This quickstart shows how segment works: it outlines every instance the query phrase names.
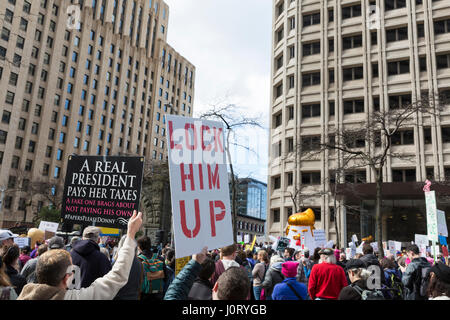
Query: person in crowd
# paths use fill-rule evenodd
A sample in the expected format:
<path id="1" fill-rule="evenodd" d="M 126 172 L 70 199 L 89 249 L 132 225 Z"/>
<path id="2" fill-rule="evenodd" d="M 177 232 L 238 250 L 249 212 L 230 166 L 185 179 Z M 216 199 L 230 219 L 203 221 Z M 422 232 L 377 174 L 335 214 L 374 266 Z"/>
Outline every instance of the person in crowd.
<path id="1" fill-rule="evenodd" d="M 19 258 L 19 264 L 20 270 L 22 270 L 24 265 L 31 259 L 30 255 L 31 251 L 31 248 L 28 246 L 26 246 L 22 248 L 21 251 Z"/>
<path id="2" fill-rule="evenodd" d="M 141 290 L 141 300 L 154 301 L 162 300 L 164 296 L 164 279 L 167 278 L 167 273 L 164 258 L 158 257 L 158 253 L 152 249 L 151 240 L 148 236 L 142 236 L 137 240 L 138 246 L 138 257 L 141 261 L 144 267 L 144 273 L 148 273 L 148 276 L 152 276 L 152 280 L 144 277 Z"/>
<path id="3" fill-rule="evenodd" d="M 402 275 L 405 270 L 406 270 L 406 261 L 407 257 L 406 255 L 402 255 L 397 257 L 398 270 L 399 270 Z"/>
<path id="4" fill-rule="evenodd" d="M 321 250 L 322 249 L 318 247 L 316 248 L 315 249 L 313 255 L 310 259 L 312 260 L 312 264 L 314 265 L 319 263 L 320 259 L 320 255 L 319 253 Z"/>
<path id="5" fill-rule="evenodd" d="M 76 236 L 75 236 L 73 237 L 72 237 L 69 243 L 69 244 L 66 245 L 65 248 L 68 252 L 70 252 L 75 244 L 76 243 L 81 240 L 80 237 Z"/>
<path id="6" fill-rule="evenodd" d="M 253 254 L 252 250 L 249 250 L 249 249 L 245 251 L 247 257 L 246 258 L 250 265 L 252 270 L 253 270 L 254 266 L 255 266 L 256 262 L 253 258 Z"/>
<path id="7" fill-rule="evenodd" d="M 99 244 L 100 242 L 100 231 L 99 227 L 89 226 L 84 229 L 82 239 L 74 244 L 74 246 L 70 253 L 73 264 L 80 267 L 81 275 L 81 288 L 88 288 L 96 279 L 102 277 L 111 270 L 111 264 L 109 260 L 100 250 Z"/>
<path id="8" fill-rule="evenodd" d="M 426 258 L 428 262 L 429 262 L 431 266 L 434 264 L 434 258 L 431 253 L 432 252 L 427 251 L 426 254 Z"/>
<path id="9" fill-rule="evenodd" d="M 301 283 L 296 280 L 298 265 L 299 267 L 299 261 L 287 261 L 282 264 L 282 271 L 281 271 L 285 278 L 281 283 L 276 284 L 273 290 L 272 296 L 272 300 L 309 300 L 308 290 L 305 284 Z"/>
<path id="10" fill-rule="evenodd" d="M 264 288 L 266 300 L 272 300 L 272 296 L 273 290 L 276 285 L 284 280 L 284 276 L 282 272 L 282 264 L 285 262 L 283 258 L 278 255 L 273 255 L 270 259 L 269 269 L 267 270 L 262 286 Z"/>
<path id="11" fill-rule="evenodd" d="M 308 284 L 308 288 L 309 296 L 314 300 L 337 300 L 341 290 L 348 285 L 344 270 L 340 267 L 336 265 L 336 259 L 332 249 L 325 248 L 319 251 L 320 256 L 320 260 L 319 264 L 314 265 L 311 272 Z"/>
<path id="12" fill-rule="evenodd" d="M 438 262 L 430 270 L 430 280 L 428 286 L 427 292 L 429 300 L 450 300 L 450 267 L 446 266 L 444 263 Z"/>
<path id="13" fill-rule="evenodd" d="M 249 281 L 253 282 L 252 269 L 253 269 L 247 259 L 247 255 L 243 250 L 239 250 L 237 253 L 235 260 L 238 264 L 246 269 L 249 279 Z"/>
<path id="14" fill-rule="evenodd" d="M 340 263 L 341 263 L 345 268 L 348 261 L 345 253 L 343 252 L 341 252 L 339 258 Z"/>
<path id="15" fill-rule="evenodd" d="M 379 272 L 381 284 L 387 285 L 386 284 L 383 270 L 381 267 L 380 263 L 378 259 L 374 254 L 374 251 L 372 246 L 368 243 L 364 243 L 363 246 L 362 250 L 363 252 L 363 256 L 359 258 L 366 264 L 367 268 L 368 268 L 373 265 L 378 267 L 379 268 Z"/>
<path id="16" fill-rule="evenodd" d="M 299 264 L 298 265 L 297 275 L 296 277 L 297 281 L 306 285 L 308 284 L 308 280 L 310 276 L 311 269 L 309 267 L 309 259 L 308 259 L 305 257 L 300 257 L 298 260 Z"/>
<path id="17" fill-rule="evenodd" d="M 405 288 L 405 300 L 423 300 L 427 299 L 426 293 L 426 288 L 428 281 L 429 271 L 431 267 L 429 263 L 426 258 L 420 256 L 420 252 L 418 246 L 414 244 L 410 244 L 406 249 L 407 255 L 411 262 L 407 266 L 404 270 L 402 277 L 402 282 Z"/>
<path id="18" fill-rule="evenodd" d="M 165 256 L 166 276 L 164 280 L 164 295 L 165 293 L 175 277 L 176 262 L 175 255 L 175 250 L 171 248 L 167 247 L 163 248 L 166 249 Z"/>
<path id="19" fill-rule="evenodd" d="M 367 286 L 367 280 L 371 274 L 371 272 L 367 270 L 366 264 L 360 259 L 350 259 L 347 264 L 346 268 L 351 284 L 345 287 L 341 290 L 339 295 L 338 300 L 362 300 L 361 292 L 368 289 Z"/>
<path id="20" fill-rule="evenodd" d="M 221 259 L 219 259 L 216 263 L 215 272 L 211 280 L 212 285 L 214 285 L 220 275 L 230 267 L 240 267 L 240 266 L 235 260 L 237 253 L 237 244 L 233 244 L 228 246 L 221 248 L 220 253 Z"/>
<path id="21" fill-rule="evenodd" d="M 284 255 L 285 261 L 294 261 L 294 256 L 293 258 L 295 251 L 295 249 L 293 248 L 286 248 L 284 251 Z"/>
<path id="22" fill-rule="evenodd" d="M 10 281 L 10 280 L 5 271 L 5 267 L 3 263 L 2 257 L 0 255 L 0 300 L 16 300 L 17 298 L 17 294 Z"/>
<path id="23" fill-rule="evenodd" d="M 215 269 L 215 261 L 208 257 L 201 263 L 201 269 L 190 290 L 188 294 L 188 300 L 212 300 L 212 291 L 213 287 L 211 284 L 210 280 L 214 273 Z"/>
<path id="24" fill-rule="evenodd" d="M 19 262 L 20 250 L 16 243 L 12 245 L 4 247 L 3 249 L 2 259 L 5 266 L 5 271 L 10 280 L 11 284 L 15 289 L 17 296 L 20 295 L 23 288 L 27 283 L 26 278 L 19 273 Z"/>
<path id="25" fill-rule="evenodd" d="M 403 300 L 403 294 L 404 290 L 403 285 L 401 279 L 402 275 L 400 271 L 396 267 L 392 259 L 386 257 L 380 260 L 380 264 L 383 269 L 387 287 L 390 288 L 389 295 L 392 299 L 397 300 Z"/>
<path id="26" fill-rule="evenodd" d="M 121 288 L 127 283 L 136 249 L 136 245 L 135 236 L 142 224 L 142 213 L 134 211 L 128 222 L 127 231 L 127 238 L 124 243 L 122 248 L 119 252 L 118 258 L 112 269 L 105 276 L 98 278 L 87 288 L 73 289 L 68 289 L 68 280 L 71 279 L 72 273 L 68 273 L 68 269 L 72 266 L 72 262 L 70 253 L 63 249 L 50 250 L 41 255 L 37 264 L 36 273 L 39 284 L 27 284 L 23 289 L 18 299 L 21 300 L 109 300 L 113 299 Z"/>
<path id="27" fill-rule="evenodd" d="M 253 291 L 255 300 L 260 300 L 261 292 L 263 287 L 262 286 L 263 281 L 268 268 L 269 268 L 269 261 L 267 252 L 264 250 L 259 250 L 257 255 L 259 263 L 257 263 L 253 269 L 252 273 L 253 279 Z"/>
<path id="28" fill-rule="evenodd" d="M 143 267 L 140 261 L 137 257 L 137 247 L 136 247 L 130 271 L 128 276 L 128 280 L 126 284 L 121 288 L 113 300 L 138 300 L 139 298 L 140 289 L 143 278 Z M 123 235 L 118 245 L 118 250 L 114 259 L 113 267 L 118 259 L 119 251 L 123 247 L 125 242 L 127 238 L 127 235 Z"/>
<path id="29" fill-rule="evenodd" d="M 41 244 L 38 249 L 36 258 L 33 258 L 28 261 L 24 266 L 21 271 L 21 275 L 25 277 L 28 284 L 29 283 L 37 283 L 36 273 L 35 272 L 37 263 L 39 256 L 40 256 L 48 250 L 48 245 L 46 244 Z"/>
<path id="30" fill-rule="evenodd" d="M 363 257 L 363 253 L 359 253 L 355 254 L 354 258 L 357 259 L 361 259 L 359 258 Z"/>
<path id="31" fill-rule="evenodd" d="M 19 236 L 17 234 L 13 234 L 10 230 L 2 229 L 0 229 L 0 249 L 1 249 L 5 246 L 7 246 L 8 247 L 13 245 L 14 243 L 14 238 Z"/>

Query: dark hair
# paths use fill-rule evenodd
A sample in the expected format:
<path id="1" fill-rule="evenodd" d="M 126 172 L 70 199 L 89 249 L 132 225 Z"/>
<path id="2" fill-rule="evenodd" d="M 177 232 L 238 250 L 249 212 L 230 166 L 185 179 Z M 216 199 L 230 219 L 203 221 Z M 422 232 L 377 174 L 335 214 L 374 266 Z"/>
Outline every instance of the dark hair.
<path id="1" fill-rule="evenodd" d="M 373 254 L 373 247 L 368 243 L 364 243 L 363 246 L 362 250 L 364 255 L 369 254 Z"/>
<path id="2" fill-rule="evenodd" d="M 443 281 L 439 279 L 435 274 L 430 280 L 427 291 L 428 297 L 435 298 L 444 295 L 448 297 L 450 297 L 450 283 L 443 282 Z"/>
<path id="3" fill-rule="evenodd" d="M 20 253 L 20 251 L 19 247 L 15 244 L 4 248 L 4 250 L 2 256 L 3 262 L 4 264 L 9 266 L 13 264 L 19 257 Z"/>
<path id="4" fill-rule="evenodd" d="M 41 246 L 40 244 L 37 250 L 37 255 L 40 256 L 45 253 L 48 249 L 48 245 L 46 244 L 42 244 Z"/>
<path id="5" fill-rule="evenodd" d="M 215 271 L 215 264 L 214 260 L 210 258 L 206 258 L 201 265 L 202 267 L 198 277 L 203 280 L 209 280 Z"/>
<path id="6" fill-rule="evenodd" d="M 236 252 L 237 250 L 237 245 L 235 244 L 234 244 L 221 248 L 221 252 L 223 256 L 229 256 Z"/>
<path id="7" fill-rule="evenodd" d="M 320 260 L 320 257 L 319 252 L 321 249 L 322 248 L 318 247 L 316 248 L 315 248 L 312 259 L 314 260 L 318 260 L 316 261 Z"/>
<path id="8" fill-rule="evenodd" d="M 416 255 L 418 255 L 420 252 L 418 246 L 415 244 L 409 244 L 406 249 L 406 253 L 407 252 L 411 251 L 412 252 Z"/>
<path id="9" fill-rule="evenodd" d="M 395 266 L 394 262 L 390 259 L 386 258 L 382 258 L 384 259 L 381 259 L 380 264 L 383 269 L 394 269 L 395 267 Z"/>
<path id="10" fill-rule="evenodd" d="M 304 256 L 305 258 L 309 258 L 310 254 L 309 251 L 304 251 Z"/>
<path id="11" fill-rule="evenodd" d="M 247 259 L 248 258 L 253 258 L 253 254 L 252 250 L 249 250 L 249 249 L 245 251 Z"/>
<path id="12" fill-rule="evenodd" d="M 287 250 L 289 254 L 290 257 L 294 257 L 293 256 L 295 252 L 295 249 L 293 248 L 285 248 L 285 252 Z"/>
<path id="13" fill-rule="evenodd" d="M 58 286 L 64 278 L 66 276 L 68 267 L 71 266 L 71 257 L 68 251 L 61 249 L 54 249 L 46 252 L 38 259 L 36 267 L 36 274 L 38 283 L 42 284 L 46 284 L 50 286 Z"/>
<path id="14" fill-rule="evenodd" d="M 245 300 L 250 292 L 250 282 L 247 273 L 242 268 L 238 267 L 229 267 L 225 272 L 221 274 L 217 281 L 218 285 L 218 290 L 217 295 L 220 300 Z"/>
<path id="15" fill-rule="evenodd" d="M 31 252 L 31 248 L 28 246 L 24 246 L 21 250 L 22 253 L 27 255 Z"/>
<path id="16" fill-rule="evenodd" d="M 139 248 L 143 251 L 147 250 L 151 250 L 151 239 L 147 236 L 143 236 L 139 238 L 138 237 L 137 241 Z"/>
<path id="17" fill-rule="evenodd" d="M 167 248 L 166 253 L 166 258 L 168 261 L 168 265 L 172 268 L 174 269 L 175 267 L 175 261 L 176 263 L 175 256 L 175 250 L 171 249 L 172 248 Z"/>

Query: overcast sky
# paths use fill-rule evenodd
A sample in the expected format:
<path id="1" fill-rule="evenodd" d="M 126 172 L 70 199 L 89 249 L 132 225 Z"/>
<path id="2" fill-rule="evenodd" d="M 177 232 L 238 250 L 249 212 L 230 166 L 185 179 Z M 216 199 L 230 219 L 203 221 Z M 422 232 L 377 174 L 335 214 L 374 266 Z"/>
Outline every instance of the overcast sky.
<path id="1" fill-rule="evenodd" d="M 165 0 L 169 7 L 168 43 L 177 51 L 196 66 L 196 74 L 194 108 L 194 117 L 208 109 L 210 105 L 222 101 L 237 104 L 243 108 L 247 116 L 260 116 L 265 130 L 257 129 L 248 130 L 239 133 L 240 139 L 239 143 L 251 146 L 258 155 L 241 148 L 233 148 L 233 157 L 240 177 L 251 177 L 267 182 L 268 140 L 268 131 L 270 99 L 270 84 L 272 0 Z"/>

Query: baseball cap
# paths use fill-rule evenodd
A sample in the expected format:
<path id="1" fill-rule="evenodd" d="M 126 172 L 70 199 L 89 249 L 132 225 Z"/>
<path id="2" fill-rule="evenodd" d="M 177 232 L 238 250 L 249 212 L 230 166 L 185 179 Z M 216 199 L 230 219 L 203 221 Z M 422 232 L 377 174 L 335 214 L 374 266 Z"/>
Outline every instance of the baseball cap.
<path id="1" fill-rule="evenodd" d="M 333 250 L 329 248 L 324 248 L 326 249 L 322 249 L 319 251 L 319 255 L 327 255 L 329 256 L 334 254 L 334 251 Z"/>
<path id="2" fill-rule="evenodd" d="M 431 267 L 430 272 L 434 272 L 439 280 L 440 280 L 448 284 L 450 284 L 450 267 L 449 267 L 442 263 L 436 263 L 435 265 Z"/>
<path id="3" fill-rule="evenodd" d="M 351 259 L 346 263 L 345 268 L 347 270 L 363 268 L 367 268 L 367 266 L 362 260 L 358 259 Z"/>
<path id="4" fill-rule="evenodd" d="M 0 241 L 6 240 L 17 237 L 19 236 L 17 234 L 13 234 L 10 230 L 0 229 Z"/>
<path id="5" fill-rule="evenodd" d="M 89 226 L 84 229 L 82 237 L 85 239 L 87 239 L 98 238 L 100 234 L 100 229 L 97 227 L 93 226 Z"/>
<path id="6" fill-rule="evenodd" d="M 64 247 L 64 242 L 63 238 L 62 238 L 58 236 L 53 236 L 55 237 L 50 238 L 48 242 L 48 248 L 51 249 L 63 249 Z"/>

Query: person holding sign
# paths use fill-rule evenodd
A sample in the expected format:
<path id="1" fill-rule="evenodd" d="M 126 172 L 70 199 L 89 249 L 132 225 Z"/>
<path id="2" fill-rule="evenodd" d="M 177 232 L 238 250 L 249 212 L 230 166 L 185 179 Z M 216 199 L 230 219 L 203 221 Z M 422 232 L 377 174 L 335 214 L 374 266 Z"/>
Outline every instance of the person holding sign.
<path id="1" fill-rule="evenodd" d="M 128 222 L 128 230 L 125 242 L 111 271 L 103 277 L 96 280 L 87 288 L 78 289 L 69 289 L 69 279 L 71 279 L 72 273 L 68 273 L 69 267 L 72 267 L 71 255 L 64 249 L 56 249 L 48 251 L 41 256 L 37 264 L 36 272 L 39 284 L 27 284 L 23 289 L 21 294 L 18 299 L 25 300 L 111 300 L 127 282 L 136 248 L 135 236 L 142 224 L 142 213 L 134 211 L 132 216 Z"/>

